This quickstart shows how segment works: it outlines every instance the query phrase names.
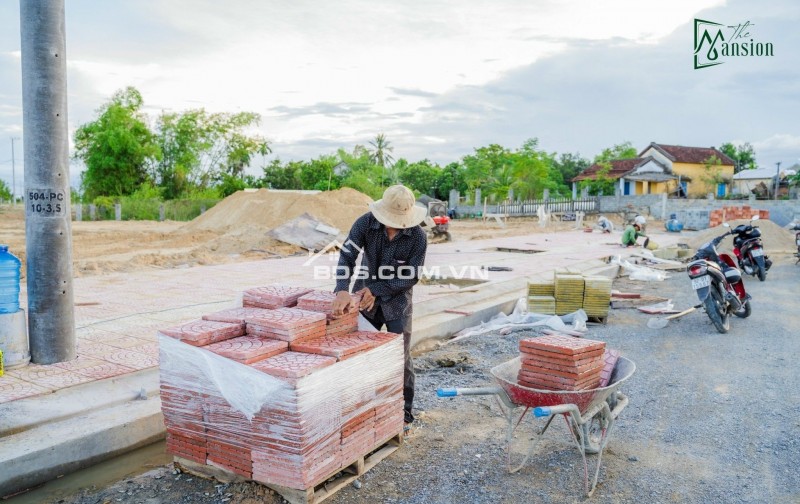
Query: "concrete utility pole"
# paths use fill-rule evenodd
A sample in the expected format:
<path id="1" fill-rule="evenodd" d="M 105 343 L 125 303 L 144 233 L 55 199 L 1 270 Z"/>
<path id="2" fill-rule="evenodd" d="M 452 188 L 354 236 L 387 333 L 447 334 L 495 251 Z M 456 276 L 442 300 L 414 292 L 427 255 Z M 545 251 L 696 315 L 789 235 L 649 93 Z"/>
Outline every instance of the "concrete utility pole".
<path id="1" fill-rule="evenodd" d="M 76 357 L 73 302 L 68 139 L 67 130 L 67 112 L 65 18 L 64 0 L 20 0 L 24 154 L 25 162 L 24 200 L 26 212 L 28 322 L 31 356 L 34 363 L 47 364 L 71 360 Z"/>
<path id="2" fill-rule="evenodd" d="M 777 166 L 776 171 L 776 178 L 774 192 L 774 199 L 776 200 L 778 199 L 778 195 L 780 176 L 780 166 L 781 162 L 777 162 L 776 165 Z"/>
<path id="3" fill-rule="evenodd" d="M 14 141 L 20 138 L 11 137 L 11 142 L 12 164 L 12 186 L 11 190 L 12 200 L 12 205 L 15 206 L 16 204 L 16 192 L 15 169 L 15 156 Z"/>

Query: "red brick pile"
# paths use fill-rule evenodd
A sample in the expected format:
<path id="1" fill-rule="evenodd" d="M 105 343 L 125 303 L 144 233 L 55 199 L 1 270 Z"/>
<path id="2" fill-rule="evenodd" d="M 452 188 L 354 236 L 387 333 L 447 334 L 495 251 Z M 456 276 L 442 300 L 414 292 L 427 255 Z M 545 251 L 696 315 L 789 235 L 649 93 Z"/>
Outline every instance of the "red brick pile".
<path id="1" fill-rule="evenodd" d="M 354 310 L 338 318 L 333 318 L 332 313 L 332 305 L 335 298 L 335 294 L 331 292 L 313 291 L 298 298 L 297 303 L 298 308 L 325 313 L 327 317 L 326 326 L 326 335 L 333 336 L 344 334 L 354 331 L 358 325 L 358 309 Z M 361 295 L 353 294 L 353 304 L 357 307 L 361 300 Z"/>
<path id="2" fill-rule="evenodd" d="M 595 389 L 600 385 L 602 372 L 605 364 L 604 357 L 605 343 L 566 335 L 554 334 L 521 340 L 519 345 L 521 356 L 521 366 L 518 376 L 518 383 L 523 386 L 536 389 L 572 391 Z"/>
<path id="3" fill-rule="evenodd" d="M 161 348 L 161 399 L 167 433 L 167 453 L 199 463 L 216 466 L 262 483 L 303 490 L 313 487 L 403 431 L 403 348 L 401 336 L 391 333 L 348 331 L 335 336 L 326 333 L 325 306 L 305 304 L 306 309 L 288 308 L 267 309 L 250 306 L 205 315 L 202 320 L 159 331 Z M 290 290 L 272 287 L 252 290 L 276 303 L 297 303 L 288 299 Z M 288 294 L 280 301 L 275 293 Z"/>
<path id="4" fill-rule="evenodd" d="M 748 205 L 742 205 L 744 206 L 727 207 L 727 206 L 720 209 L 716 209 L 710 212 L 710 216 L 709 227 L 715 227 L 720 225 L 724 222 L 728 221 L 744 219 L 751 219 L 754 215 L 758 215 L 761 220 L 769 220 L 770 213 L 769 210 L 763 210 L 753 209 Z"/>
<path id="5" fill-rule="evenodd" d="M 264 308 L 271 309 L 283 307 L 291 307 L 296 305 L 298 298 L 312 291 L 312 289 L 275 284 L 267 286 L 250 289 L 243 292 L 243 306 L 247 307 Z"/>

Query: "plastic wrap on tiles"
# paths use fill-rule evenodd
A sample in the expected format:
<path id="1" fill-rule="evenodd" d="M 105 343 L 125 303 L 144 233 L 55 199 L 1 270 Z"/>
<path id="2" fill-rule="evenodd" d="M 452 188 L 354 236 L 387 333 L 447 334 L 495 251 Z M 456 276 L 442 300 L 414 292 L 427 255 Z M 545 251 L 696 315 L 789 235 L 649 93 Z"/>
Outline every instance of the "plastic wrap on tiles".
<path id="1" fill-rule="evenodd" d="M 207 457 L 205 463 L 222 467 L 260 482 L 300 489 L 312 487 L 333 472 L 342 469 L 403 429 L 403 344 L 401 335 L 395 335 L 378 346 L 298 377 L 282 378 L 257 370 L 265 361 L 249 365 L 230 360 L 200 347 L 195 347 L 167 337 L 160 337 L 162 409 L 171 443 L 168 448 L 169 453 L 197 460 Z"/>

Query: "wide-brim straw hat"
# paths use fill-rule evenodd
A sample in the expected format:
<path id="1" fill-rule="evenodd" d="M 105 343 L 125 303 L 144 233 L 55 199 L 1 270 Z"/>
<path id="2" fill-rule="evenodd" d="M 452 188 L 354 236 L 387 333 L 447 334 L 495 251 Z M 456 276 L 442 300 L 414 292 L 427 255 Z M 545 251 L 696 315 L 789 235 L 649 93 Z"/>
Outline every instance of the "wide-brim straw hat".
<path id="1" fill-rule="evenodd" d="M 412 191 L 403 185 L 394 185 L 387 188 L 384 193 L 383 198 L 369 204 L 370 211 L 378 221 L 388 227 L 399 229 L 405 229 L 419 225 L 424 220 L 427 215 L 427 209 L 417 205 Z"/>

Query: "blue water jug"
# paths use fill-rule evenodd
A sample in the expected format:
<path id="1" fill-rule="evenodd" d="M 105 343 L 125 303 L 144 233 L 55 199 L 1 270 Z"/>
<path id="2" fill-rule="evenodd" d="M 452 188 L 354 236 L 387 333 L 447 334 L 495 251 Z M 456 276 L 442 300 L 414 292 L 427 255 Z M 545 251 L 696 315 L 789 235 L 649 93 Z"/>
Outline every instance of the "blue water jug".
<path id="1" fill-rule="evenodd" d="M 8 245 L 0 245 L 0 314 L 9 313 L 16 313 L 19 309 L 20 276 L 21 262 L 17 257 L 8 252 Z"/>

